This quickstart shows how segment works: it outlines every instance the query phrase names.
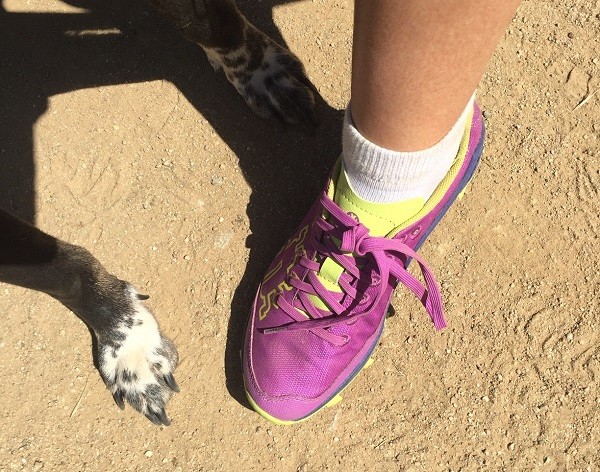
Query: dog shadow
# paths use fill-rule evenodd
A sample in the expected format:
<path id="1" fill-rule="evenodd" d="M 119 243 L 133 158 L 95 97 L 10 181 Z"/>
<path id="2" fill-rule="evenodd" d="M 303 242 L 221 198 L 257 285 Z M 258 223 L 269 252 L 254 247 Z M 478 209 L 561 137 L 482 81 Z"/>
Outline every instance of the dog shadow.
<path id="1" fill-rule="evenodd" d="M 148 5 L 137 0 L 68 0 L 68 4 L 86 9 L 81 13 L 18 13 L 5 11 L 0 0 L 0 206 L 29 222 L 35 223 L 35 173 L 33 125 L 47 109 L 49 97 L 86 88 L 159 80 L 171 81 L 237 155 L 240 168 L 252 191 L 247 207 L 251 233 L 246 243 L 250 251 L 248 264 L 232 299 L 224 361 L 228 392 L 240 403 L 248 407 L 242 380 L 240 356 L 245 327 L 256 289 L 271 260 L 301 220 L 321 188 L 328 172 L 341 150 L 340 140 L 342 112 L 332 108 L 318 95 L 316 109 L 321 124 L 314 135 L 309 136 L 295 129 L 289 129 L 282 138 L 282 126 L 275 121 L 248 119 L 240 126 L 241 118 L 253 115 L 222 74 L 215 74 L 199 47 L 187 41 Z M 282 45 L 287 46 L 273 20 L 273 8 L 293 0 L 239 0 L 240 8 L 254 24 Z M 79 35 L 68 32 L 111 29 L 121 34 Z"/>

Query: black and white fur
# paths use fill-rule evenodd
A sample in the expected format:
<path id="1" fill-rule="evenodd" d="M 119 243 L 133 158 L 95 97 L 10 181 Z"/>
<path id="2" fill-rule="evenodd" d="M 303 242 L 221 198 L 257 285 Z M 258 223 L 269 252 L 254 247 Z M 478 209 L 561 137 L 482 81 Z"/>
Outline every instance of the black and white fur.
<path id="1" fill-rule="evenodd" d="M 263 117 L 274 117 L 287 124 L 297 124 L 312 130 L 316 125 L 313 91 L 302 64 L 294 54 L 280 46 L 251 24 L 240 12 L 233 0 L 148 0 L 176 24 L 187 39 L 200 45 L 205 51 L 214 68 L 223 70 L 226 76 L 253 111 Z"/>
<path id="2" fill-rule="evenodd" d="M 138 293 L 132 285 L 110 274 L 92 254 L 84 248 L 56 239 L 0 209 L 0 281 L 43 292 L 58 300 L 82 319 L 93 333 L 97 343 L 96 357 L 100 373 L 118 405 L 124 409 L 125 401 L 156 424 L 168 425 L 170 421 L 165 413 L 165 407 L 173 392 L 179 392 L 173 373 L 178 363 L 178 353 L 172 341 L 162 334 L 154 317 L 141 301 L 148 297 Z M 251 108 L 260 116 L 277 118 L 285 123 L 305 125 L 310 128 L 315 127 L 314 96 L 302 65 L 292 53 L 281 47 L 249 23 L 238 10 L 233 0 L 149 0 L 179 27 L 185 37 L 203 47 L 214 67 L 222 70 Z"/>
<path id="3" fill-rule="evenodd" d="M 141 302 L 146 296 L 140 294 L 128 283 L 107 272 L 97 259 L 85 249 L 57 239 L 22 221 L 0 209 L 0 281 L 47 293 L 62 303 L 82 319 L 94 334 L 97 344 L 96 358 L 101 375 L 118 405 L 123 408 L 125 400 L 154 423 L 168 425 L 169 421 L 164 407 L 173 393 L 179 390 L 173 376 L 178 360 L 177 350 L 171 340 L 162 335 L 153 316 Z"/>

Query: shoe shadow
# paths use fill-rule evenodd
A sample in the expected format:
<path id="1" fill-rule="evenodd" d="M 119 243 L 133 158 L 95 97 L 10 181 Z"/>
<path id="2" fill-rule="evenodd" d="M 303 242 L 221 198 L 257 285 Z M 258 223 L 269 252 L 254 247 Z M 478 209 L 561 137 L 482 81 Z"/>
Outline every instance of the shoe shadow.
<path id="1" fill-rule="evenodd" d="M 137 0 L 69 0 L 69 4 L 86 9 L 81 13 L 18 13 L 5 11 L 0 0 L 0 178 L 0 205 L 26 221 L 35 222 L 35 173 L 33 125 L 48 108 L 49 97 L 85 88 L 159 80 L 172 82 L 238 156 L 240 168 L 252 192 L 247 208 L 251 233 L 246 243 L 250 251 L 248 264 L 232 299 L 224 361 L 228 392 L 241 404 L 247 405 L 242 379 L 240 358 L 245 326 L 256 289 L 271 260 L 301 220 L 320 190 L 328 172 L 341 150 L 340 134 L 343 115 L 317 96 L 317 114 L 321 124 L 312 137 L 294 129 L 284 130 L 277 122 L 257 119 L 221 73 L 215 74 L 200 48 L 182 38 L 176 29 L 165 21 L 146 4 Z M 265 0 L 259 2 L 239 1 L 242 10 L 254 24 L 286 46 L 273 21 L 273 8 L 291 0 Z M 80 31 L 115 30 L 115 34 L 79 34 Z"/>

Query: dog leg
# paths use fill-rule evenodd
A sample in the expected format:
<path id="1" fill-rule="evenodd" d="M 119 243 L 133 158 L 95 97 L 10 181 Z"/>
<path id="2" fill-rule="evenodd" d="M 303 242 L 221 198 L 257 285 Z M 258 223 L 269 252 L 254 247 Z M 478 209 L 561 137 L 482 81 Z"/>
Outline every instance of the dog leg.
<path id="1" fill-rule="evenodd" d="M 178 354 L 173 342 L 162 334 L 154 317 L 140 301 L 148 297 L 139 294 L 130 284 L 113 276 L 84 248 L 61 241 L 20 220 L 0 209 L 0 281 L 43 292 L 57 299 L 76 314 L 95 334 L 98 345 L 98 359 L 100 373 L 118 405 L 124 409 L 124 400 L 154 423 L 168 425 L 170 422 L 165 412 L 165 406 L 174 391 L 179 391 L 172 374 L 178 362 Z"/>
<path id="2" fill-rule="evenodd" d="M 296 56 L 276 43 L 246 20 L 237 7 L 233 0 L 148 0 L 177 25 L 187 39 L 200 45 L 205 51 L 214 69 L 222 69 L 229 80 L 255 113 L 262 117 L 275 117 L 284 123 L 302 125 L 312 130 L 317 124 L 314 108 L 315 101 L 310 82 L 307 77 L 303 65 Z"/>

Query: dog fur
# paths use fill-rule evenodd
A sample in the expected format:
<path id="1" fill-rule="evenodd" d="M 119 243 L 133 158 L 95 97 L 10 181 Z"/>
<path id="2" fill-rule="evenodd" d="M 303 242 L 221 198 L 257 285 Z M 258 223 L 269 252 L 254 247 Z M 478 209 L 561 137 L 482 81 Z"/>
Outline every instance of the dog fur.
<path id="1" fill-rule="evenodd" d="M 55 298 L 72 311 L 88 326 L 96 340 L 98 368 L 117 405 L 124 409 L 125 401 L 157 425 L 167 425 L 171 423 L 164 410 L 173 392 L 180 391 L 173 375 L 178 362 L 177 349 L 171 340 L 161 333 L 156 320 L 142 302 L 147 297 L 141 294 L 129 283 L 110 274 L 94 256 L 84 248 L 56 239 L 0 208 L 0 281 L 45 293 Z M 177 26 L 185 37 L 203 48 L 215 69 L 220 69 L 254 112 L 263 117 L 274 117 L 287 124 L 298 124 L 311 128 L 315 127 L 314 96 L 301 63 L 292 53 L 281 47 L 248 22 L 232 0 L 148 0 Z"/>

